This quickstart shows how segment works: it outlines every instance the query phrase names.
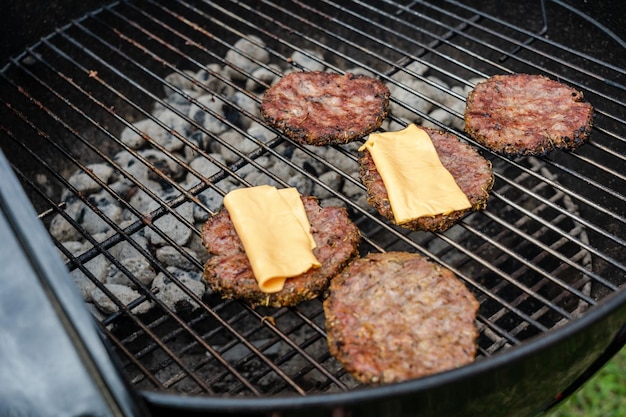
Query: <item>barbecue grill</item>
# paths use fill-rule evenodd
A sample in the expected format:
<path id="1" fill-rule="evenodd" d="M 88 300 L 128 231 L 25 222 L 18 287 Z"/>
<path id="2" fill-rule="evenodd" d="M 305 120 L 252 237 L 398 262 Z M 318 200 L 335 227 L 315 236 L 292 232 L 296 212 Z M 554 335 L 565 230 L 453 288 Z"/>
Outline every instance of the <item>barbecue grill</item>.
<path id="1" fill-rule="evenodd" d="M 103 372 L 96 387 L 119 404 L 132 404 L 111 415 L 313 415 L 528 416 L 547 410 L 578 388 L 626 343 L 626 209 L 624 164 L 626 156 L 626 46 L 616 6 L 557 0 L 500 5 L 495 2 L 463 1 L 243 2 L 133 0 L 112 3 L 82 2 L 74 8 L 52 4 L 49 19 L 28 26 L 28 2 L 13 5 L 2 23 L 20 42 L 3 44 L 3 65 L 0 75 L 0 146 L 8 162 L 3 172 L 2 209 L 18 242 L 50 240 L 51 245 L 21 245 L 32 265 L 64 263 L 65 268 L 35 268 L 54 305 L 65 306 L 67 325 L 83 351 L 101 352 L 93 332 L 80 316 L 89 312 L 111 355 L 79 355 L 91 373 Z M 313 300 L 288 309 L 252 308 L 242 302 L 222 299 L 205 288 L 200 274 L 207 256 L 200 243 L 201 225 L 220 208 L 222 196 L 233 188 L 262 184 L 297 187 L 304 194 L 318 195 L 322 204 L 344 206 L 363 235 L 360 253 L 397 250 L 420 253 L 452 270 L 480 300 L 478 354 L 472 365 L 404 383 L 370 387 L 357 384 L 327 352 L 321 300 Z M 458 134 L 493 164 L 495 184 L 486 210 L 470 215 L 444 233 L 413 232 L 393 226 L 370 208 L 356 173 L 358 143 L 324 148 L 298 145 L 279 132 L 268 128 L 257 112 L 261 93 L 286 72 L 321 68 L 333 72 L 364 72 L 379 78 L 392 89 L 390 116 L 382 129 L 396 129 L 412 121 Z M 581 90 L 596 111 L 590 142 L 573 152 L 557 151 L 541 157 L 505 158 L 490 152 L 462 132 L 465 95 L 479 79 L 506 73 L 540 73 Z M 20 199 L 10 180 L 14 174 L 28 199 Z M 25 225 L 33 207 L 41 227 Z"/>

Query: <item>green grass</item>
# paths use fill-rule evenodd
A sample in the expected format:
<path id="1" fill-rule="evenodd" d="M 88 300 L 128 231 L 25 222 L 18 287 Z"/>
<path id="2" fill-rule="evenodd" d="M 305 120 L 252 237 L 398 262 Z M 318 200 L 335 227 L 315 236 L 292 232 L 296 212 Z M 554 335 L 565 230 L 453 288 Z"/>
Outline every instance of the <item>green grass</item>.
<path id="1" fill-rule="evenodd" d="M 619 417 L 626 416 L 626 348 L 623 348 L 615 357 L 578 391 L 567 399 L 554 410 L 546 415 L 548 417 Z"/>

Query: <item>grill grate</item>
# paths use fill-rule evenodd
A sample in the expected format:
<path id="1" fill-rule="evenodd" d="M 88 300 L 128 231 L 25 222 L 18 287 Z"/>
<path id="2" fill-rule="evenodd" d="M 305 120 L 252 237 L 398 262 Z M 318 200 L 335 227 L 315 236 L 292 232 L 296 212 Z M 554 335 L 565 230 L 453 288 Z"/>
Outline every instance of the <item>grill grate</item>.
<path id="1" fill-rule="evenodd" d="M 345 205 L 364 236 L 361 251 L 407 250 L 423 253 L 454 271 L 479 298 L 479 356 L 482 360 L 570 322 L 623 287 L 626 280 L 624 253 L 626 225 L 625 178 L 626 132 L 624 109 L 625 72 L 619 65 L 626 51 L 611 34 L 590 26 L 607 45 L 601 50 L 588 52 L 567 47 L 567 33 L 551 27 L 550 16 L 565 14 L 556 1 L 524 8 L 524 29 L 516 25 L 520 10 L 500 11 L 449 0 L 436 6 L 425 2 L 317 2 L 314 7 L 298 1 L 228 2 L 139 0 L 112 4 L 68 24 L 16 57 L 0 72 L 0 131 L 2 146 L 73 275 L 91 303 L 96 294 L 110 304 L 108 312 L 92 309 L 122 359 L 123 368 L 137 389 L 170 391 L 201 395 L 265 396 L 286 393 L 306 394 L 349 390 L 358 386 L 327 352 L 321 302 L 317 299 L 292 308 L 258 309 L 196 289 L 206 256 L 199 244 L 202 222 L 219 208 L 221 197 L 233 187 L 272 182 L 284 186 L 297 184 L 323 196 L 322 203 Z M 465 94 L 477 79 L 504 72 L 544 73 L 582 90 L 597 112 L 591 142 L 574 153 L 557 153 L 541 158 L 504 159 L 473 143 L 493 163 L 496 182 L 486 211 L 473 214 L 443 234 L 403 231 L 378 218 L 364 201 L 364 189 L 356 177 L 356 146 L 346 145 L 324 150 L 296 145 L 280 135 L 259 136 L 251 128 L 263 123 L 255 109 L 260 98 L 246 82 L 267 88 L 269 83 L 243 65 L 250 61 L 276 76 L 289 69 L 323 64 L 329 71 L 368 70 L 395 89 L 390 127 L 404 123 L 403 114 L 461 135 Z M 268 53 L 270 65 L 236 44 L 243 37 Z M 108 284 L 124 281 L 134 290 L 128 299 Z M 178 304 L 170 305 L 162 294 L 182 291 Z M 150 120 L 153 136 L 144 134 L 138 121 Z M 216 83 L 210 86 L 197 78 L 202 69 Z M 439 114 L 415 105 L 420 100 L 442 110 Z M 96 185 L 80 185 L 75 178 L 84 173 Z M 217 133 L 206 126 L 207 118 L 226 129 Z M 142 146 L 130 146 L 124 135 L 142 139 Z M 231 77 L 209 65 L 214 63 L 236 75 Z M 232 50 L 246 61 L 230 60 Z M 423 81 L 425 89 L 415 89 L 414 80 Z M 129 253 L 144 267 L 128 262 Z M 195 105 L 203 117 L 190 116 Z M 110 169 L 104 177 L 94 166 Z M 157 278 L 170 285 L 153 286 Z M 169 259 L 163 248 L 174 248 Z M 59 223 L 68 227 L 54 233 Z"/>

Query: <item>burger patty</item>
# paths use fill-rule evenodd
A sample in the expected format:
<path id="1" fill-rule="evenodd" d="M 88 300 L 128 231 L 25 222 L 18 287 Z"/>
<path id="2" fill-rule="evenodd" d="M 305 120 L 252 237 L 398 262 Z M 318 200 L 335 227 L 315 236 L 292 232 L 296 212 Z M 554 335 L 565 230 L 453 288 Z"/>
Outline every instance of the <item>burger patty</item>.
<path id="1" fill-rule="evenodd" d="M 246 300 L 254 306 L 262 305 L 274 307 L 291 306 L 321 295 L 327 288 L 332 277 L 341 271 L 358 253 L 358 247 L 361 238 L 359 230 L 350 220 L 345 209 L 337 207 L 320 207 L 316 198 L 305 195 L 302 199 L 311 227 L 311 231 L 317 247 L 312 251 L 322 266 L 310 270 L 303 274 L 287 279 L 281 292 L 271 293 L 262 292 L 259 287 L 241 241 L 236 232 L 228 211 L 224 208 L 208 220 L 204 225 L 202 231 L 202 240 L 204 245 L 213 256 L 206 262 L 203 276 L 212 290 L 221 294 L 223 298 Z"/>
<path id="2" fill-rule="evenodd" d="M 301 144 L 324 145 L 347 143 L 362 137 L 379 128 L 388 113 L 390 91 L 381 81 L 362 75 L 354 75 L 350 73 L 343 75 L 324 72 L 295 72 L 287 75 L 267 90 L 262 99 L 260 110 L 268 124 L 281 130 L 289 137 Z"/>
<path id="3" fill-rule="evenodd" d="M 478 332 L 474 322 L 480 304 L 462 282 L 457 279 L 451 271 L 432 262 L 417 254 L 402 252 L 373 253 L 354 261 L 331 282 L 328 298 L 324 302 L 327 336 L 330 353 L 359 381 L 365 383 L 383 383 L 398 382 L 456 368 L 472 362 L 476 356 Z"/>
<path id="4" fill-rule="evenodd" d="M 540 75 L 515 74 L 517 75 L 497 75 L 477 84 L 468 95 L 465 113 L 465 130 L 472 138 L 496 152 L 508 156 L 541 155 L 556 149 L 573 149 L 586 142 L 591 130 L 593 118 L 593 107 L 588 103 L 583 101 L 583 93 L 561 83 Z"/>
<path id="5" fill-rule="evenodd" d="M 447 214 L 439 214 L 432 216 L 424 216 L 402 224 L 401 226 L 415 231 L 443 231 L 448 229 L 469 212 L 484 209 L 494 181 L 491 163 L 480 155 L 473 147 L 460 141 L 456 135 L 429 128 L 423 128 L 429 136 L 436 150 L 442 165 L 450 172 L 460 189 L 467 197 L 471 205 L 470 209 L 454 211 Z M 362 182 L 367 188 L 368 201 L 382 216 L 395 223 L 393 213 L 386 188 L 369 151 L 364 150 L 359 159 L 359 175 Z"/>

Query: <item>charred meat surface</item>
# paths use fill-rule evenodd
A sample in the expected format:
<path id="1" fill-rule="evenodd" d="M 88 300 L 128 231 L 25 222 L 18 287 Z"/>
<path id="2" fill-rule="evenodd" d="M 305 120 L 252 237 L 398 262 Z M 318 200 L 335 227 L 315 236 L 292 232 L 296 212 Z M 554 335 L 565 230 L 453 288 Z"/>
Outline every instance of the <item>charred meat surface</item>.
<path id="1" fill-rule="evenodd" d="M 330 353 L 359 381 L 365 383 L 385 383 L 398 382 L 456 368 L 472 362 L 477 352 L 476 340 L 479 335 L 474 321 L 480 304 L 460 280 L 449 270 L 438 265 L 417 254 L 402 252 L 371 253 L 354 261 L 338 276 L 331 283 L 328 297 L 324 302 L 327 335 Z"/>
<path id="2" fill-rule="evenodd" d="M 540 75 L 515 74 L 513 75 L 496 75 L 478 84 L 468 95 L 465 113 L 465 130 L 472 138 L 496 152 L 510 157 L 526 155 L 542 155 L 557 149 L 571 150 L 586 142 L 591 130 L 593 119 L 593 107 L 584 100 L 582 92 L 561 83 Z"/>
<path id="3" fill-rule="evenodd" d="M 432 216 L 424 216 L 401 225 L 409 229 L 419 231 L 443 231 L 451 227 L 469 212 L 484 209 L 494 181 L 491 163 L 480 155 L 473 147 L 460 141 L 456 135 L 429 128 L 423 128 L 429 136 L 444 167 L 451 173 L 460 189 L 468 198 L 471 204 L 471 208 Z M 386 188 L 370 153 L 365 149 L 359 158 L 359 175 L 362 182 L 366 187 L 369 203 L 383 216 L 394 223 L 394 217 Z"/>
<path id="4" fill-rule="evenodd" d="M 311 231 L 317 246 L 312 252 L 323 266 L 314 268 L 301 275 L 287 279 L 283 289 L 276 293 L 266 293 L 261 291 L 255 278 L 243 246 L 235 230 L 227 210 L 223 208 L 204 224 L 202 232 L 203 244 L 213 256 L 205 264 L 204 277 L 211 289 L 219 293 L 225 298 L 245 300 L 254 306 L 260 305 L 273 307 L 292 306 L 304 301 L 315 298 L 323 293 L 327 288 L 331 279 L 343 269 L 358 253 L 358 247 L 361 237 L 358 229 L 349 218 L 345 209 L 337 207 L 320 207 L 316 198 L 305 195 L 302 199 L 311 227 Z"/>
<path id="5" fill-rule="evenodd" d="M 281 130 L 289 137 L 301 144 L 326 145 L 347 143 L 360 138 L 379 128 L 383 121 L 387 116 L 389 105 L 389 90 L 381 81 L 365 76 L 348 73 L 344 75 L 316 71 L 312 72 L 296 72 L 288 74 L 265 92 L 261 104 L 261 113 L 269 125 Z"/>

